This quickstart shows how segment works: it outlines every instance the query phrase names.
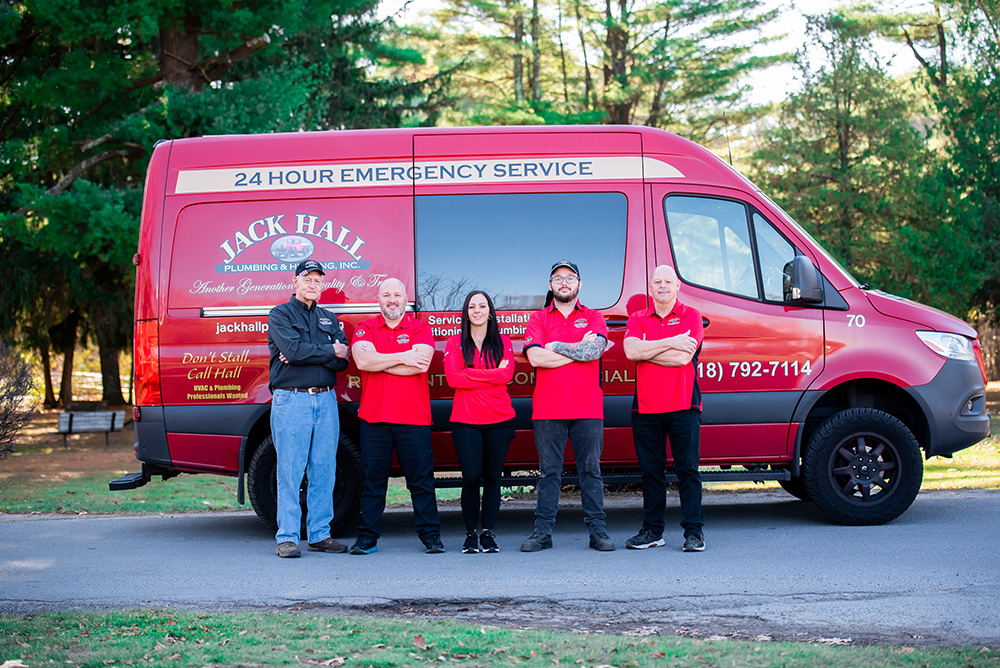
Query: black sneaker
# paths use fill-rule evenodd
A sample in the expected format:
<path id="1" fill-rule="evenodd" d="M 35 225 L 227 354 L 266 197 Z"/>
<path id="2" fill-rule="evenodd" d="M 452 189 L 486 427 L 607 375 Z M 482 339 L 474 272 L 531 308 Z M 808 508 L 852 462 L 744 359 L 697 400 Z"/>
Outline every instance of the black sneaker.
<path id="1" fill-rule="evenodd" d="M 682 550 L 686 552 L 699 552 L 705 550 L 705 543 L 702 535 L 690 535 L 686 537 Z"/>
<path id="2" fill-rule="evenodd" d="M 348 547 L 344 544 L 330 537 L 324 539 L 315 543 L 309 543 L 307 548 L 311 551 L 319 551 L 331 553 L 344 553 L 348 551 Z"/>
<path id="3" fill-rule="evenodd" d="M 285 541 L 277 545 L 275 554 L 280 557 L 285 558 L 297 558 L 301 556 L 300 550 L 297 544 L 291 541 Z"/>
<path id="4" fill-rule="evenodd" d="M 360 535 L 350 550 L 350 554 L 359 555 L 369 554 L 377 551 L 377 539 L 368 535 Z"/>
<path id="5" fill-rule="evenodd" d="M 422 537 L 421 539 L 425 547 L 425 553 L 432 554 L 445 552 L 445 549 L 441 541 L 439 534 L 432 534 Z"/>
<path id="6" fill-rule="evenodd" d="M 494 531 L 486 529 L 481 533 L 479 539 L 482 550 L 481 551 L 485 553 L 498 553 L 500 550 L 495 538 Z"/>
<path id="7" fill-rule="evenodd" d="M 479 538 L 475 531 L 469 531 L 462 548 L 462 554 L 479 553 Z"/>
<path id="8" fill-rule="evenodd" d="M 627 549 L 647 549 L 647 548 L 664 546 L 665 542 L 661 534 L 655 534 L 650 530 L 644 527 L 640 531 L 637 535 L 627 539 L 625 544 Z"/>
<path id="9" fill-rule="evenodd" d="M 615 551 L 615 546 L 613 540 L 609 537 L 607 533 L 599 532 L 590 535 L 590 548 L 600 551 Z"/>
<path id="10" fill-rule="evenodd" d="M 522 544 L 520 548 L 522 552 L 535 552 L 552 548 L 552 539 L 550 534 L 545 534 L 535 531 L 532 535 L 527 538 Z"/>

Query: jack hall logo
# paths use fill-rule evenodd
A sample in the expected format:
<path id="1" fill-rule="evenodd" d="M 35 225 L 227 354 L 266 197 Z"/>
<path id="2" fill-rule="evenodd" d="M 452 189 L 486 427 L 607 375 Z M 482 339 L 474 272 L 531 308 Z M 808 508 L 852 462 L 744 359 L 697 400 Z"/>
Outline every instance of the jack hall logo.
<path id="1" fill-rule="evenodd" d="M 221 243 L 219 247 L 223 252 L 222 263 L 216 266 L 217 273 L 233 273 L 285 271 L 316 253 L 318 240 L 325 241 L 343 250 L 351 259 L 345 260 L 321 261 L 324 270 L 357 270 L 370 268 L 370 261 L 362 259 L 361 249 L 366 240 L 352 232 L 350 228 L 327 219 L 321 223 L 318 215 L 295 213 L 294 221 L 286 219 L 285 213 L 259 219 L 249 223 L 245 229 L 236 230 L 232 237 Z M 269 253 L 277 262 L 255 260 L 243 262 L 239 261 L 247 252 L 261 242 L 269 242 Z"/>

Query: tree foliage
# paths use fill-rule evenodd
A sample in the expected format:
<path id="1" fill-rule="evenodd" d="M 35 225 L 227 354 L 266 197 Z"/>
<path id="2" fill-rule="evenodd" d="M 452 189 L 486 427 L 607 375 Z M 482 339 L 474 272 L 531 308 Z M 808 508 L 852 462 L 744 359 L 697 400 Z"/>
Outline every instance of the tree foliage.
<path id="1" fill-rule="evenodd" d="M 478 123 L 502 124 L 591 123 L 641 124 L 678 130 L 704 139 L 722 120 L 721 110 L 728 110 L 738 118 L 747 114 L 745 76 L 785 59 L 784 55 L 758 56 L 757 49 L 768 41 L 757 31 L 776 17 L 776 10 L 765 10 L 760 0 L 674 0 L 666 3 L 643 0 L 531 0 L 449 0 L 434 15 L 434 24 L 413 32 L 415 43 L 422 42 L 431 53 L 431 63 L 454 70 L 452 95 L 463 102 L 447 119 L 457 124 Z"/>
<path id="2" fill-rule="evenodd" d="M 433 122 L 437 104 L 434 81 L 409 81 L 394 77 L 372 80 L 370 70 L 420 58 L 416 53 L 395 50 L 381 38 L 386 25 L 375 18 L 373 0 L 121 0 L 111 3 L 62 0 L 57 2 L 0 3 L 0 254 L 18 278 L 0 289 L 0 333 L 38 350 L 47 368 L 49 345 L 67 356 L 60 400 L 71 400 L 72 350 L 81 336 L 89 336 L 100 347 L 106 401 L 122 403 L 116 352 L 127 347 L 131 336 L 132 256 L 136 247 L 143 177 L 152 146 L 159 139 L 211 134 L 290 131 Z M 46 374 L 47 403 L 57 402 Z"/>
<path id="3" fill-rule="evenodd" d="M 930 146 L 927 119 L 915 118 L 913 97 L 887 75 L 871 44 L 871 26 L 837 13 L 810 19 L 809 34 L 827 64 L 816 68 L 803 53 L 800 57 L 804 88 L 781 105 L 777 121 L 755 155 L 754 178 L 863 282 L 958 313 L 965 308 L 970 280 L 974 280 L 974 250 L 966 220 L 956 214 L 956 194 L 947 187 L 947 170 Z"/>

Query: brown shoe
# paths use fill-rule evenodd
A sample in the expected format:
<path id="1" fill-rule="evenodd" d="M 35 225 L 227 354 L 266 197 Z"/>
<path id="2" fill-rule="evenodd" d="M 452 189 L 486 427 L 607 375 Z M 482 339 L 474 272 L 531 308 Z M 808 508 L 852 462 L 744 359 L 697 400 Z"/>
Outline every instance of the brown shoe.
<path id="1" fill-rule="evenodd" d="M 328 537 L 316 543 L 309 543 L 307 548 L 311 551 L 317 551 L 333 553 L 343 553 L 347 552 L 348 548 L 346 545 L 330 537 Z"/>
<path id="2" fill-rule="evenodd" d="M 276 555 L 283 558 L 297 558 L 301 556 L 300 549 L 296 543 L 290 541 L 286 541 L 277 545 L 276 551 Z"/>

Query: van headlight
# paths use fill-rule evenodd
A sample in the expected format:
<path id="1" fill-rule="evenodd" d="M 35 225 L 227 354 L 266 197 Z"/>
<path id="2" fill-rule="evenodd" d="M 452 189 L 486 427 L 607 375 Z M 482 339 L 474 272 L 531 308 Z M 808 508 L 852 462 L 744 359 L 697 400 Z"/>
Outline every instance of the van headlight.
<path id="1" fill-rule="evenodd" d="M 916 331 L 917 336 L 934 352 L 946 358 L 972 362 L 976 361 L 971 342 L 968 338 L 957 334 L 931 331 Z"/>

